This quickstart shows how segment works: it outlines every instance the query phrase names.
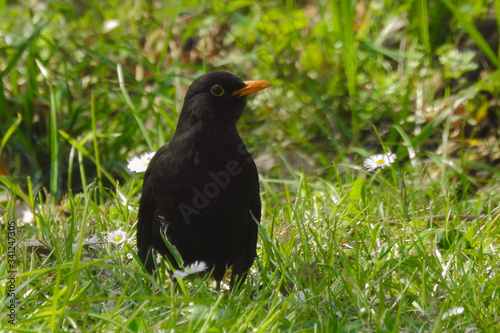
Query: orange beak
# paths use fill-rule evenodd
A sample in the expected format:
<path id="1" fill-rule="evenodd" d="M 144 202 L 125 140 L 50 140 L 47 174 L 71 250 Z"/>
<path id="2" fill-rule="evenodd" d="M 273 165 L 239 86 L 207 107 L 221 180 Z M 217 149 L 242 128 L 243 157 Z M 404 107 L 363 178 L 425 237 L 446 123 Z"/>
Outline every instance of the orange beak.
<path id="1" fill-rule="evenodd" d="M 236 91 L 232 93 L 233 97 L 235 95 L 244 96 L 264 89 L 272 85 L 271 84 L 271 83 L 267 81 L 261 80 L 254 80 L 250 81 L 244 81 L 245 87 Z"/>

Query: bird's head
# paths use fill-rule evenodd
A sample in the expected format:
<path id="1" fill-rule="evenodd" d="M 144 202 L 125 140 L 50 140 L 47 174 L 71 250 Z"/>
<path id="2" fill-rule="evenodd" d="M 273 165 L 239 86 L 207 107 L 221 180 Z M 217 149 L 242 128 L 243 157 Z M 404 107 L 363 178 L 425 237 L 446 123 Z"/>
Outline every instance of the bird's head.
<path id="1" fill-rule="evenodd" d="M 246 103 L 246 95 L 253 93 L 271 86 L 269 82 L 261 80 L 247 81 L 243 81 L 237 76 L 227 72 L 220 71 L 202 75 L 193 82 L 187 91 L 179 123 L 184 119 L 194 121 L 226 123 L 235 123 L 241 116 Z"/>

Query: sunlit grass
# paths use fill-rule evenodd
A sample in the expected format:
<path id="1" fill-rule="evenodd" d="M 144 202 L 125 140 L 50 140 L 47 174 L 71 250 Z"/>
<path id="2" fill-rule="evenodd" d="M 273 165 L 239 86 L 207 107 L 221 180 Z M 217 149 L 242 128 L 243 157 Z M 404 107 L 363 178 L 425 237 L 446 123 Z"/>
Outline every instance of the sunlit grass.
<path id="1" fill-rule="evenodd" d="M 431 328 L 437 330 L 497 327 L 499 320 L 496 310 L 499 305 L 495 293 L 498 282 L 497 250 L 498 216 L 494 205 L 499 201 L 495 195 L 485 195 L 474 200 L 458 201 L 453 192 L 443 190 L 431 192 L 418 190 L 423 184 L 411 173 L 394 170 L 396 178 L 387 170 L 339 187 L 327 181 L 299 176 L 298 182 L 263 181 L 264 219 L 261 224 L 258 257 L 248 282 L 237 295 L 214 292 L 214 281 L 198 278 L 182 281 L 185 292 L 175 292 L 169 278 L 163 273 L 153 278 L 141 269 L 133 250 L 134 238 L 135 208 L 110 195 L 101 206 L 94 184 L 90 187 L 87 196 L 67 197 L 66 213 L 50 202 L 44 203 L 37 209 L 36 218 L 43 231 L 41 236 L 32 226 L 18 226 L 19 239 L 17 264 L 19 285 L 17 291 L 19 297 L 17 317 L 21 328 L 47 327 L 52 330 L 85 327 L 92 331 L 121 329 L 131 331 L 159 328 L 192 331 L 211 328 L 239 331 L 252 329 L 269 330 L 331 329 L 382 330 Z M 125 242 L 118 244 L 108 241 L 105 235 L 119 227 L 125 230 Z M 27 245 L 26 241 L 38 238 L 52 253 L 43 256 Z M 464 307 L 463 313 L 442 319 L 444 314 L 455 307 Z M 84 246 L 83 237 L 99 236 L 100 242 Z M 404 175 L 408 198 L 397 190 Z M 433 219 L 442 213 L 447 217 Z M 465 214 L 477 216 L 461 218 Z"/>

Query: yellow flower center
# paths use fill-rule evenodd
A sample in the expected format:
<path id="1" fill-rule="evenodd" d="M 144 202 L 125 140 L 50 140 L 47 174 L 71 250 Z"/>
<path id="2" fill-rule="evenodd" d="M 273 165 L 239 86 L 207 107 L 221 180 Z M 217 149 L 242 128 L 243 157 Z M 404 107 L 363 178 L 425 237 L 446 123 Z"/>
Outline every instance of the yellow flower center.
<path id="1" fill-rule="evenodd" d="M 118 236 L 117 237 L 116 236 L 114 240 L 115 242 L 119 242 L 123 239 L 122 238 Z"/>
<path id="2" fill-rule="evenodd" d="M 385 163 L 385 160 L 381 159 L 380 159 L 376 161 L 375 164 L 380 165 Z"/>

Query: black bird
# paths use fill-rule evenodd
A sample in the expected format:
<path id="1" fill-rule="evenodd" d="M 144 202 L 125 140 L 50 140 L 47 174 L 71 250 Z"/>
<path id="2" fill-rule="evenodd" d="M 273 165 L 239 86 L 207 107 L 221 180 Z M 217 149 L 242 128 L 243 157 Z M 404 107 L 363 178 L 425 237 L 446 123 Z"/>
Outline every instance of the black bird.
<path id="1" fill-rule="evenodd" d="M 236 126 L 246 104 L 246 95 L 269 87 L 270 83 L 262 80 L 244 81 L 229 72 L 213 72 L 201 76 L 192 83 L 187 92 L 175 132 L 171 141 L 160 148 L 150 162 L 145 174 L 139 208 L 137 230 L 138 256 L 151 274 L 156 266 L 152 248 L 169 259 L 177 270 L 176 261 L 166 245 L 162 235 L 176 248 L 186 265 L 199 261 L 204 261 L 213 272 L 218 291 L 227 268 L 232 266 L 230 287 L 243 282 L 255 258 L 258 228 L 261 216 L 261 205 L 259 193 L 259 180 L 256 166 L 239 135 Z"/>

